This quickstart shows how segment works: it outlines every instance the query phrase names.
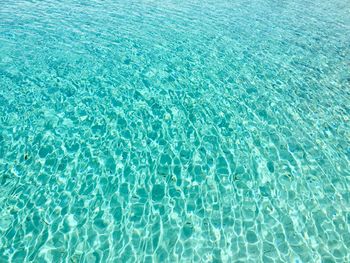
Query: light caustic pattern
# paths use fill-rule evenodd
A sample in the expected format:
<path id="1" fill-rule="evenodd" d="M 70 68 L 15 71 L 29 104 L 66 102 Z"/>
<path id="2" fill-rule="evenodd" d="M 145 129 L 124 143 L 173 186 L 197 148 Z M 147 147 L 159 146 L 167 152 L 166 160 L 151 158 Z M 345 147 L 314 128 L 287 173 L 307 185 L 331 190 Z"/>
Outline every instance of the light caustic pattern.
<path id="1" fill-rule="evenodd" d="M 0 0 L 0 262 L 293 262 L 350 262 L 350 138 L 350 4 L 348 0 L 285 1 L 275 0 L 220 0 L 110 1 L 46 0 L 42 1 Z"/>

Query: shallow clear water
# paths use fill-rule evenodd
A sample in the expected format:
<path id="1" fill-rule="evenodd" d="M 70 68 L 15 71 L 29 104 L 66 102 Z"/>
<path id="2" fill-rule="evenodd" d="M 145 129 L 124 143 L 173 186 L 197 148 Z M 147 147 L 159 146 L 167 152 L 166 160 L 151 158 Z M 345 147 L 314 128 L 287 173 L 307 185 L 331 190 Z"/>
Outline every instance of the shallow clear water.
<path id="1" fill-rule="evenodd" d="M 106 1 L 0 0 L 0 262 L 314 262 L 350 262 L 350 0 L 283 1 L 277 0 L 222 0 Z"/>

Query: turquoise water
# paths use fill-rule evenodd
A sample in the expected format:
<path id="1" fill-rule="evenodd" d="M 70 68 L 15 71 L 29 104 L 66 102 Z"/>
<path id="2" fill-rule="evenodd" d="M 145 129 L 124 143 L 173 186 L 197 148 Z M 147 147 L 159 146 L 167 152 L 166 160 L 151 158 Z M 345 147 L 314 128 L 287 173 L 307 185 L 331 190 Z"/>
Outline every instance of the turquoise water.
<path id="1" fill-rule="evenodd" d="M 350 0 L 291 0 L 187 0 L 140 0 L 44 1 L 0 0 L 0 262 L 297 262 L 350 262 Z"/>

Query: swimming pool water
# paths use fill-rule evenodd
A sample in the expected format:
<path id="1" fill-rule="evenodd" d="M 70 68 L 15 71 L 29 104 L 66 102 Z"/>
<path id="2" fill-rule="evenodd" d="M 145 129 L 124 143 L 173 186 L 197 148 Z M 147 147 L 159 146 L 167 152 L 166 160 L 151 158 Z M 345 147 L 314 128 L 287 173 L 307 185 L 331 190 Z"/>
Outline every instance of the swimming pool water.
<path id="1" fill-rule="evenodd" d="M 0 0 L 0 262 L 319 262 L 350 262 L 350 2 L 346 0 L 291 0 L 158 0 L 94 0 L 90 1 L 74 0 Z"/>

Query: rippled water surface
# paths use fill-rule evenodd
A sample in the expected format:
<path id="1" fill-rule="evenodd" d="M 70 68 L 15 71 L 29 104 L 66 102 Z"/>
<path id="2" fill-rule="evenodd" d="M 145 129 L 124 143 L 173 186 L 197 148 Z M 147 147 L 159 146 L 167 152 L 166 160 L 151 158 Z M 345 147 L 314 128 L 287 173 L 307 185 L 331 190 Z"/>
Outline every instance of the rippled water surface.
<path id="1" fill-rule="evenodd" d="M 314 262 L 350 262 L 350 0 L 186 0 L 94 0 L 90 1 L 66 0 L 0 0 L 0 262 Z"/>

